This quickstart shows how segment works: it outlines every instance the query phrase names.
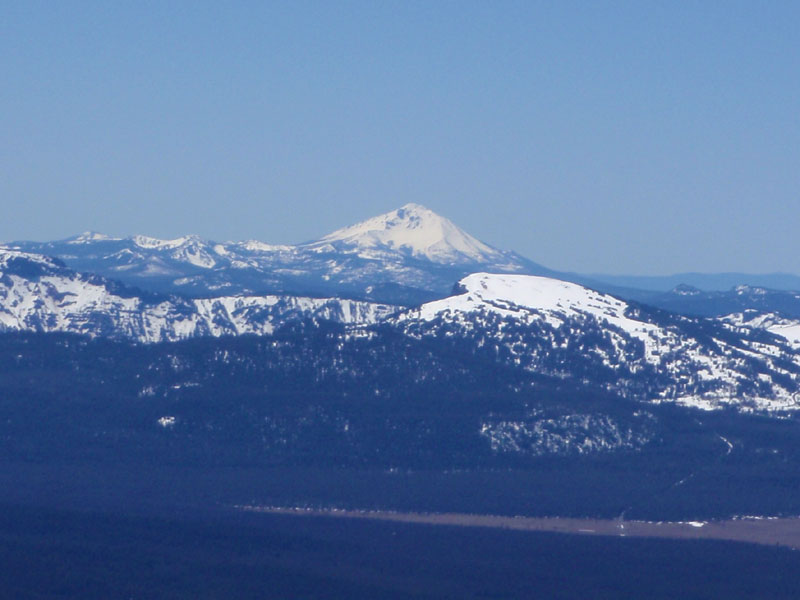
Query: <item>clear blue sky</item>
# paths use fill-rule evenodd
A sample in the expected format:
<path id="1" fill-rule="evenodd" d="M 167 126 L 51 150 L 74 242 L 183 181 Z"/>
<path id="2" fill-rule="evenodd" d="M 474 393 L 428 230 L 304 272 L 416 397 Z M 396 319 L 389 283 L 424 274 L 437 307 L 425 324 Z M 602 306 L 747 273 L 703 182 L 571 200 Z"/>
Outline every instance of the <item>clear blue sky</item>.
<path id="1" fill-rule="evenodd" d="M 800 271 L 800 2 L 533 2 L 520 2 L 216 2 L 4 2 L 0 20 L 0 240 L 62 238 L 89 229 L 115 234 L 141 233 L 165 238 L 192 232 L 216 240 L 253 238 L 276 243 L 300 242 L 411 201 L 427 205 L 490 244 L 517 251 L 550 267 L 588 272 L 663 274 L 680 271 Z"/>

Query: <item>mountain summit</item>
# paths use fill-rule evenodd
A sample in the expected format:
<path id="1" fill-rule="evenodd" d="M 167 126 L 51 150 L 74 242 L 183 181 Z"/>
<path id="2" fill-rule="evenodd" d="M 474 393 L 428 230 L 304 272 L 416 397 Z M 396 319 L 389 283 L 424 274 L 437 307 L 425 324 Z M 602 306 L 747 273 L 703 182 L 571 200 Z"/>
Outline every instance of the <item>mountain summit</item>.
<path id="1" fill-rule="evenodd" d="M 338 230 L 306 246 L 320 250 L 353 251 L 369 255 L 375 252 L 401 252 L 409 256 L 441 264 L 454 265 L 474 263 L 495 263 L 507 260 L 504 253 L 478 240 L 461 229 L 449 220 L 418 204 L 409 203 L 400 208 Z"/>

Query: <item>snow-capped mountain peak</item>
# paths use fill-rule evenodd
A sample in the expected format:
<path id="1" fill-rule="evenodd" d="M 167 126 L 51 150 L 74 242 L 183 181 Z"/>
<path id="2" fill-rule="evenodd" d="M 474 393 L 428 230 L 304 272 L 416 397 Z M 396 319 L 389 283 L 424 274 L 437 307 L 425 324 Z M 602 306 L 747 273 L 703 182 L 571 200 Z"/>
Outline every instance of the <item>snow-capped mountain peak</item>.
<path id="1" fill-rule="evenodd" d="M 422 258 L 442 264 L 482 263 L 503 260 L 504 256 L 502 252 L 478 240 L 458 227 L 449 220 L 421 205 L 410 203 L 400 208 L 334 232 L 307 246 L 323 250 L 327 248 L 342 250 L 346 246 L 355 251 L 386 250 L 403 252 L 416 258 Z"/>

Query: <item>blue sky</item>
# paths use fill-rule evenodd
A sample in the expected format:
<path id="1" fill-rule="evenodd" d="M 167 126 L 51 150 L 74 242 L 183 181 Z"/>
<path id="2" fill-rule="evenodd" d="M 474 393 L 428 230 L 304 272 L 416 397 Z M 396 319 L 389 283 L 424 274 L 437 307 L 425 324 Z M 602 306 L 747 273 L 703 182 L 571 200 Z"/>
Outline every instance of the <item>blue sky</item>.
<path id="1" fill-rule="evenodd" d="M 300 242 L 409 202 L 425 204 L 492 245 L 517 251 L 549 267 L 587 272 L 658 274 L 686 271 L 800 272 L 800 3 L 794 2 L 391 2 L 181 3 L 6 2 L 0 15 L 0 240 L 62 238 L 84 230 L 171 237 L 193 232 L 217 240 L 253 238 L 276 243 Z"/>

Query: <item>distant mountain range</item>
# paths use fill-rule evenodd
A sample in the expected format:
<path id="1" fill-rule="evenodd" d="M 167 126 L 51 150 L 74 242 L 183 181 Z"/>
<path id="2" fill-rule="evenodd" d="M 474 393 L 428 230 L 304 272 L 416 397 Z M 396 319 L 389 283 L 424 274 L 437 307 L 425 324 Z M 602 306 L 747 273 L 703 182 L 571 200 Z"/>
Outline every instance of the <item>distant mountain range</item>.
<path id="1" fill-rule="evenodd" d="M 733 272 L 725 273 L 702 273 L 690 272 L 664 276 L 642 276 L 593 274 L 585 276 L 598 282 L 623 288 L 633 288 L 658 292 L 668 292 L 679 286 L 688 286 L 711 292 L 724 292 L 742 286 L 765 288 L 775 290 L 800 290 L 800 276 L 786 273 L 778 273 L 758 274 Z"/>
<path id="2" fill-rule="evenodd" d="M 257 241 L 217 243 L 191 235 L 167 241 L 139 235 L 120 239 L 91 231 L 62 241 L 42 242 L 19 241 L 6 244 L 6 248 L 58 258 L 75 271 L 93 273 L 146 290 L 192 298 L 243 295 L 289 294 L 294 296 L 337 297 L 410 306 L 447 296 L 455 282 L 473 272 L 512 273 L 553 277 L 676 312 L 705 316 L 717 316 L 750 309 L 778 313 L 791 318 L 800 318 L 800 296 L 785 290 L 800 290 L 800 278 L 792 275 L 702 274 L 693 273 L 663 277 L 588 275 L 554 271 L 515 253 L 496 249 L 474 238 L 447 219 L 422 206 L 410 203 L 399 209 L 334 232 L 314 241 L 296 245 L 273 245 Z"/>
<path id="3" fill-rule="evenodd" d="M 330 234 L 318 240 L 294 246 L 275 246 L 256 241 L 216 243 L 191 236 L 170 240 L 161 240 L 141 236 L 119 239 L 96 233 L 87 233 L 62 241 L 41 243 L 31 242 L 13 242 L 8 248 L 56 257 L 77 271 L 94 273 L 151 291 L 197 297 L 241 295 L 288 294 L 310 296 L 333 296 L 409 305 L 444 296 L 461 277 L 478 270 L 505 273 L 553 274 L 554 273 L 514 253 L 498 250 L 483 243 L 461 230 L 448 220 L 419 205 L 409 204 L 397 210 Z"/>

